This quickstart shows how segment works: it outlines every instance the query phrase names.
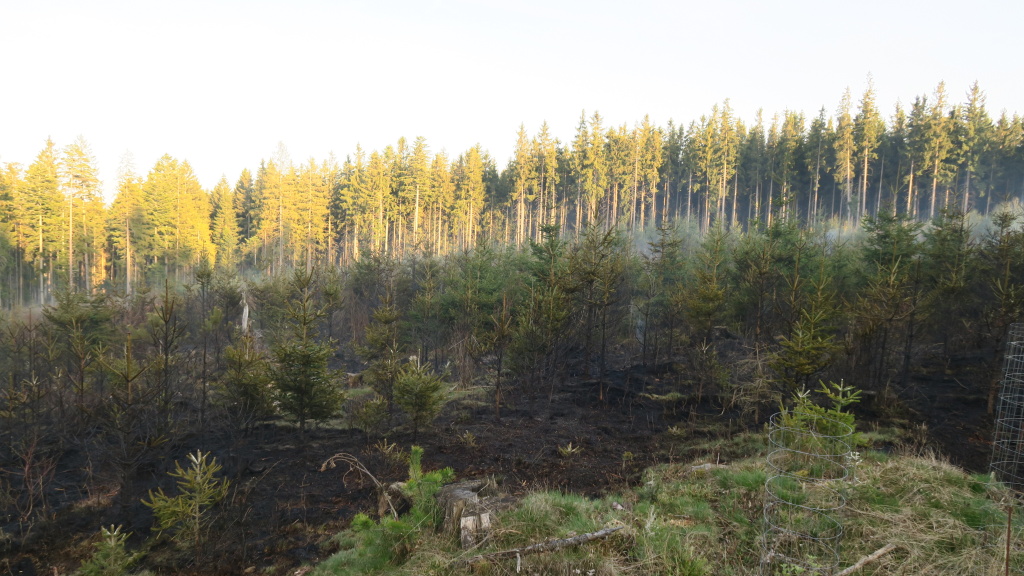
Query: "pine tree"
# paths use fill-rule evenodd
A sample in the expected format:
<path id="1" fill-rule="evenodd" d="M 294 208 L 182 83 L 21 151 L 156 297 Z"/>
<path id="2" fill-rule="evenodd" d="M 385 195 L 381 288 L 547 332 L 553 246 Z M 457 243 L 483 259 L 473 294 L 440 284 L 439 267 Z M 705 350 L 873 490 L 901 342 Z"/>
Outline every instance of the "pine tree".
<path id="1" fill-rule="evenodd" d="M 983 337 L 995 352 L 995 356 L 989 366 L 989 384 L 987 413 L 991 415 L 995 412 L 997 395 L 1002 379 L 1003 357 L 1005 353 L 1004 343 L 1010 324 L 1019 320 L 1024 314 L 1024 231 L 1017 225 L 1020 217 L 1018 213 L 1003 209 L 993 214 L 993 227 L 984 239 L 981 265 L 987 279 L 985 293 L 989 303 L 981 314 L 983 323 Z"/>
<path id="2" fill-rule="evenodd" d="M 856 151 L 859 167 L 859 179 L 860 187 L 857 212 L 858 221 L 867 214 L 868 201 L 869 165 L 877 156 L 877 149 L 885 128 L 884 123 L 875 104 L 875 94 L 873 84 L 869 76 L 868 86 L 862 97 L 859 111 L 854 120 L 854 132 Z"/>
<path id="3" fill-rule="evenodd" d="M 336 168 L 326 161 L 319 164 L 311 157 L 306 163 L 301 166 L 295 176 L 293 204 L 284 214 L 288 222 L 287 227 L 293 231 L 289 245 L 288 256 L 293 265 L 301 265 L 309 269 L 327 252 L 328 234 L 327 226 L 330 206 L 331 181 Z"/>
<path id="4" fill-rule="evenodd" d="M 827 150 L 829 146 L 825 109 L 823 107 L 811 123 L 806 138 L 805 147 L 806 153 L 804 157 L 806 171 L 809 175 L 809 191 L 806 212 L 806 220 L 812 227 L 817 224 L 820 207 L 820 194 Z"/>
<path id="5" fill-rule="evenodd" d="M 916 236 L 922 225 L 910 217 L 883 212 L 873 217 L 864 218 L 864 229 L 867 236 L 862 249 L 867 268 L 866 285 L 858 294 L 853 310 L 853 345 L 849 352 L 855 367 L 864 370 L 868 381 L 879 387 L 893 381 L 892 371 L 899 370 L 899 380 L 905 382 L 908 376 L 910 351 L 917 328 L 916 316 L 921 302 L 918 256 L 920 249 Z M 902 355 L 902 366 L 896 365 Z"/>
<path id="6" fill-rule="evenodd" d="M 399 326 L 399 313 L 388 294 L 380 307 L 374 310 L 371 323 L 366 329 L 365 344 L 356 347 L 357 353 L 368 366 L 365 372 L 365 378 L 377 394 L 386 401 L 389 418 L 393 416 L 395 403 L 394 388 L 400 369 L 399 359 L 402 353 Z"/>
<path id="7" fill-rule="evenodd" d="M 945 182 L 949 175 L 949 167 L 947 163 L 952 147 L 952 123 L 947 113 L 947 104 L 944 82 L 940 82 L 934 93 L 934 101 L 928 109 L 924 129 L 923 138 L 920 143 L 923 153 L 925 166 L 930 173 L 931 183 L 931 197 L 929 205 L 929 219 L 934 218 L 937 210 L 937 190 L 940 182 Z"/>
<path id="8" fill-rule="evenodd" d="M 224 371 L 219 380 L 223 396 L 222 400 L 230 418 L 237 429 L 247 433 L 258 422 L 272 415 L 274 411 L 270 374 L 270 366 L 255 337 L 248 333 L 243 333 L 224 352 Z"/>
<path id="9" fill-rule="evenodd" d="M 795 262 L 792 270 L 785 274 L 785 294 L 782 304 L 788 314 L 783 333 L 779 339 L 779 349 L 768 363 L 792 393 L 808 389 L 817 375 L 831 364 L 840 347 L 836 341 L 835 325 L 840 313 L 829 265 L 825 257 L 814 259 L 811 250 L 816 248 L 803 233 L 799 233 L 799 239 L 793 255 Z M 828 250 L 828 246 L 818 246 L 823 256 Z"/>
<path id="10" fill-rule="evenodd" d="M 103 446 L 107 461 L 114 466 L 121 502 L 126 505 L 133 497 L 133 488 L 135 474 L 151 453 L 151 448 L 167 441 L 160 426 L 156 425 L 160 416 L 156 414 L 157 404 L 154 400 L 159 392 L 158 388 L 150 385 L 145 376 L 152 364 L 148 362 L 136 360 L 130 333 L 123 346 L 121 355 L 111 354 L 100 360 L 109 377 L 108 397 L 102 409 L 94 413 L 107 441 Z"/>
<path id="11" fill-rule="evenodd" d="M 778 131 L 777 137 L 773 139 L 772 153 L 775 158 L 773 176 L 779 187 L 779 209 L 783 221 L 787 221 L 790 217 L 790 213 L 796 205 L 795 181 L 798 169 L 802 163 L 802 149 L 804 126 L 804 120 L 802 115 L 791 111 L 786 111 L 782 125 Z"/>
<path id="12" fill-rule="evenodd" d="M 18 306 L 26 304 L 25 291 L 25 280 L 32 278 L 31 269 L 26 266 L 27 246 L 30 240 L 28 233 L 30 228 L 26 219 L 25 208 L 22 204 L 24 200 L 21 191 L 24 185 L 19 164 L 9 163 L 0 167 L 0 275 L 11 280 L 0 287 L 0 308 L 8 303 Z"/>
<path id="13" fill-rule="evenodd" d="M 367 207 L 372 216 L 370 228 L 368 231 L 370 244 L 374 251 L 387 253 L 389 248 L 390 232 L 390 227 L 395 211 L 395 199 L 393 194 L 394 182 L 393 168 L 387 157 L 392 154 L 390 146 L 383 155 L 375 151 L 370 156 L 366 171 L 365 185 L 358 191 L 362 197 L 361 204 Z"/>
<path id="14" fill-rule="evenodd" d="M 486 200 L 486 190 L 484 180 L 486 168 L 481 147 L 478 145 L 471 148 L 458 159 L 456 170 L 456 182 L 455 203 L 458 214 L 459 228 L 457 235 L 459 247 L 465 249 L 475 246 L 480 232 L 480 219 Z"/>
<path id="15" fill-rule="evenodd" d="M 759 110 L 756 122 L 750 129 L 740 148 L 739 165 L 741 187 L 747 189 L 748 200 L 747 221 L 761 220 L 764 211 L 762 207 L 765 203 L 762 199 L 762 195 L 765 189 L 765 179 L 770 176 L 770 165 L 762 114 Z M 689 223 L 689 202 L 688 200 L 687 221 Z"/>
<path id="16" fill-rule="evenodd" d="M 298 422 L 300 433 L 304 438 L 308 421 L 320 422 L 336 414 L 340 407 L 343 396 L 334 374 L 328 367 L 328 362 L 333 352 L 331 343 L 319 340 L 317 323 L 325 314 L 315 301 L 315 294 L 317 273 L 314 268 L 308 271 L 296 267 L 290 283 L 291 298 L 287 306 L 288 320 L 292 333 L 288 339 L 272 348 L 275 362 L 270 375 L 275 389 L 275 398 L 280 409 Z"/>
<path id="17" fill-rule="evenodd" d="M 727 98 L 722 104 L 715 130 L 716 150 L 719 155 L 717 161 L 719 165 L 717 172 L 718 184 L 717 196 L 719 200 L 717 212 L 719 219 L 724 220 L 724 215 L 726 211 L 726 203 L 730 193 L 729 188 L 729 182 L 735 177 L 742 125 L 734 118 L 730 103 Z"/>
<path id="18" fill-rule="evenodd" d="M 215 250 L 216 266 L 223 270 L 234 270 L 237 263 L 239 236 L 236 207 L 238 203 L 234 190 L 230 188 L 226 179 L 222 177 L 213 190 L 211 199 L 212 209 L 211 219 L 212 223 L 212 229 L 211 234 L 213 246 Z"/>
<path id="19" fill-rule="evenodd" d="M 527 219 L 532 201 L 536 196 L 537 177 L 536 160 L 533 154 L 533 147 L 523 126 L 521 125 L 518 134 L 517 141 L 510 167 L 513 173 L 513 183 L 512 210 L 515 215 L 515 227 L 514 242 L 518 247 L 530 236 L 527 227 Z"/>
<path id="20" fill-rule="evenodd" d="M 887 189 L 891 192 L 887 202 L 892 204 L 888 207 L 893 214 L 902 211 L 909 214 L 909 189 L 907 193 L 908 197 L 906 202 L 901 200 L 900 194 L 911 163 L 911 153 L 908 141 L 909 129 L 909 119 L 906 112 L 900 103 L 896 103 L 889 128 L 883 137 L 884 154 L 890 166 L 895 165 L 895 176 L 883 180 L 888 183 Z M 892 168 L 889 168 L 889 173 L 893 172 Z"/>
<path id="21" fill-rule="evenodd" d="M 428 364 L 422 364 L 415 359 L 402 367 L 397 376 L 394 386 L 394 401 L 409 417 L 413 427 L 413 443 L 417 440 L 419 431 L 434 420 L 440 412 L 445 402 L 445 384 L 442 376 L 435 374 Z"/>
<path id="22" fill-rule="evenodd" d="M 626 226 L 634 227 L 633 221 L 637 215 L 639 186 L 638 172 L 639 152 L 634 132 L 630 132 L 625 124 L 617 128 L 609 128 L 606 136 L 607 148 L 609 196 L 606 203 L 607 208 L 604 219 L 610 227 L 615 227 L 619 222 L 620 214 L 627 219 Z"/>
<path id="23" fill-rule="evenodd" d="M 131 536 L 131 532 L 121 532 L 121 525 L 115 526 L 111 525 L 109 528 L 101 527 L 100 539 L 94 543 L 95 550 L 90 558 L 82 564 L 78 572 L 83 576 L 123 576 L 127 574 L 129 568 L 143 555 L 139 553 L 128 553 L 125 549 L 126 540 Z"/>
<path id="24" fill-rule="evenodd" d="M 230 481 L 217 477 L 222 467 L 215 458 L 209 458 L 209 453 L 198 452 L 188 455 L 189 465 L 187 469 L 175 461 L 175 471 L 168 473 L 177 480 L 178 494 L 174 496 L 167 496 L 160 487 L 156 492 L 150 491 L 148 501 L 143 500 L 143 504 L 152 509 L 157 530 L 161 532 L 172 531 L 173 540 L 180 546 L 190 546 L 193 557 L 197 560 L 202 559 L 204 546 L 209 536 L 209 529 L 214 519 L 210 510 L 227 496 L 230 485 Z"/>
<path id="25" fill-rule="evenodd" d="M 547 122 L 543 122 L 535 140 L 535 156 L 537 160 L 538 191 L 540 198 L 538 205 L 539 215 L 535 218 L 538 223 L 534 230 L 533 241 L 539 241 L 541 226 L 555 223 L 556 211 L 560 202 L 558 195 L 558 186 L 560 179 L 558 155 L 558 142 L 552 138 Z"/>
<path id="26" fill-rule="evenodd" d="M 234 187 L 234 195 L 237 200 L 236 213 L 240 247 L 246 250 L 252 238 L 256 236 L 260 223 L 260 218 L 262 211 L 262 202 L 256 191 L 252 175 L 248 169 L 244 169 Z"/>
<path id="27" fill-rule="evenodd" d="M 94 286 L 102 282 L 105 269 L 102 260 L 102 246 L 104 226 L 104 210 L 94 158 L 86 141 L 81 136 L 64 149 L 59 165 L 59 175 L 65 199 L 64 227 L 66 242 L 65 258 L 69 286 L 73 288 L 83 288 L 91 292 Z"/>
<path id="28" fill-rule="evenodd" d="M 657 225 L 658 221 L 656 217 L 657 210 L 656 196 L 661 177 L 661 166 L 664 160 L 663 155 L 663 132 L 651 124 L 649 117 L 645 115 L 639 129 L 634 131 L 638 140 L 637 144 L 638 154 L 636 169 L 640 192 L 639 196 L 642 207 L 641 211 L 640 228 L 644 229 L 648 223 Z M 735 167 L 735 158 L 738 154 L 738 141 L 731 161 Z M 644 217 L 650 210 L 650 218 Z"/>
<path id="29" fill-rule="evenodd" d="M 18 205 L 23 207 L 20 211 L 24 222 L 29 229 L 26 259 L 34 262 L 38 277 L 39 303 L 44 304 L 49 302 L 56 287 L 56 257 L 64 245 L 63 238 L 62 216 L 64 212 L 64 202 L 59 188 L 57 151 L 54 142 L 48 139 L 45 146 L 36 159 L 27 169 Z"/>
<path id="30" fill-rule="evenodd" d="M 856 222 L 856 213 L 852 204 L 852 193 L 854 168 L 856 149 L 856 141 L 855 126 L 850 114 L 851 105 L 849 88 L 843 95 L 837 114 L 837 121 L 833 144 L 833 159 L 831 167 L 831 171 L 836 181 L 842 184 L 843 198 L 838 216 L 840 220 L 851 224 Z"/>
<path id="31" fill-rule="evenodd" d="M 255 193 L 261 200 L 258 229 L 254 237 L 250 239 L 250 249 L 259 254 L 263 264 L 269 266 L 271 273 L 283 273 L 295 230 L 295 213 L 297 205 L 295 194 L 295 171 L 290 162 L 286 165 L 279 165 L 276 160 L 265 161 L 258 173 L 254 185 Z M 289 264 L 293 260 L 288 258 Z"/>
<path id="32" fill-rule="evenodd" d="M 210 208 L 209 197 L 201 187 L 189 164 L 164 154 L 157 162 L 147 176 L 142 189 L 142 209 L 145 227 L 139 231 L 138 254 L 150 268 L 162 271 L 162 276 L 180 282 L 185 277 L 185 273 L 201 258 L 211 259 L 214 255 L 210 235 Z"/>
<path id="33" fill-rule="evenodd" d="M 942 342 L 944 355 L 950 355 L 951 340 L 965 340 L 966 334 L 976 327 L 975 320 L 981 314 L 967 313 L 972 304 L 972 279 L 976 277 L 976 247 L 971 238 L 971 231 L 965 214 L 955 209 L 943 209 L 924 232 L 921 247 L 922 256 L 921 269 L 925 289 L 930 291 L 925 300 L 936 334 Z"/>
<path id="34" fill-rule="evenodd" d="M 400 176 L 400 189 L 398 195 L 408 217 L 404 219 L 409 226 L 409 241 L 405 244 L 415 247 L 419 247 L 421 239 L 421 231 L 424 221 L 422 217 L 425 207 L 433 201 L 434 192 L 431 185 L 430 154 L 425 137 L 420 136 L 415 139 L 411 150 L 408 156 L 405 168 Z"/>
<path id="35" fill-rule="evenodd" d="M 455 191 L 456 187 L 453 170 L 446 154 L 442 151 L 435 155 L 432 161 L 430 179 L 434 193 L 433 202 L 428 204 L 429 220 L 428 224 L 429 238 L 426 244 L 429 254 L 434 255 L 444 253 L 451 242 L 451 238 L 455 230 L 452 226 L 458 212 L 455 206 Z"/>
<path id="36" fill-rule="evenodd" d="M 960 113 L 956 124 L 962 129 L 957 131 L 957 157 L 961 159 L 961 169 L 964 174 L 964 185 L 960 212 L 967 213 L 971 205 L 972 179 L 977 172 L 982 169 L 992 143 L 994 126 L 985 108 L 985 94 L 981 91 L 978 82 L 974 82 L 967 93 L 968 99 L 966 106 L 958 108 Z M 984 194 L 987 199 L 991 199 L 991 193 Z M 988 214 L 988 202 L 984 213 Z"/>
<path id="37" fill-rule="evenodd" d="M 718 224 L 705 236 L 694 264 L 693 279 L 695 283 L 688 293 L 686 300 L 686 313 L 695 337 L 706 341 L 710 339 L 712 331 L 722 317 L 725 307 L 728 284 L 726 275 L 728 264 L 728 250 L 727 243 L 729 236 L 723 225 Z"/>
<path id="38" fill-rule="evenodd" d="M 708 231 L 712 220 L 711 215 L 713 206 L 717 206 L 719 202 L 718 194 L 720 190 L 718 183 L 720 179 L 718 171 L 722 164 L 719 160 L 720 155 L 717 147 L 720 143 L 715 136 L 719 113 L 717 105 L 713 108 L 711 117 L 702 116 L 699 123 L 691 123 L 687 141 L 687 154 L 694 172 L 694 182 L 697 192 L 702 196 L 703 200 L 701 211 L 700 228 L 703 233 Z"/>
<path id="39" fill-rule="evenodd" d="M 126 154 L 119 169 L 117 194 L 108 212 L 106 225 L 108 249 L 112 262 L 112 280 L 117 281 L 117 285 L 123 285 L 126 296 L 132 294 L 135 275 L 138 246 L 137 238 L 145 226 L 142 208 L 142 179 L 135 175 L 131 156 Z"/>

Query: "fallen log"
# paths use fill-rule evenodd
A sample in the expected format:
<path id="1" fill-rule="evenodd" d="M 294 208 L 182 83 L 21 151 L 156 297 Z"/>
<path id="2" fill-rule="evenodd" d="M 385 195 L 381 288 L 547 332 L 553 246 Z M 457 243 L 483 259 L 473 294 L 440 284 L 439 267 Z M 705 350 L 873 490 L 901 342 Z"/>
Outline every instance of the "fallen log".
<path id="1" fill-rule="evenodd" d="M 520 548 L 478 555 L 456 562 L 461 565 L 471 565 L 498 559 L 518 557 L 557 550 L 568 547 L 579 545 L 595 540 L 604 538 L 624 528 L 620 526 L 612 528 L 607 528 L 596 532 L 578 535 L 568 538 L 550 540 Z"/>

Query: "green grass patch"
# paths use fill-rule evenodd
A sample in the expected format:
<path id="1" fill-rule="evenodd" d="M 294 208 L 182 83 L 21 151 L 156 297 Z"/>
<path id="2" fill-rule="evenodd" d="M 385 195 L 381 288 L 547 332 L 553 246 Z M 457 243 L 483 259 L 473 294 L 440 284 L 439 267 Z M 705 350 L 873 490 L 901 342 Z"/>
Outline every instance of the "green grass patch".
<path id="1" fill-rule="evenodd" d="M 454 537 L 440 533 L 430 522 L 389 524 L 366 521 L 337 537 L 342 550 L 318 567 L 317 574 L 362 574 L 515 575 L 516 560 L 499 560 L 472 568 L 459 567 L 458 561 L 472 555 L 516 548 L 620 525 L 623 529 L 608 538 L 575 548 L 521 557 L 520 573 L 577 576 L 652 576 L 661 574 L 747 576 L 760 572 L 765 473 L 764 457 L 755 457 L 720 467 L 699 467 L 696 462 L 661 465 L 647 470 L 639 487 L 598 500 L 554 491 L 529 494 L 513 508 L 496 516 L 493 534 L 478 550 L 461 551 Z M 872 452 L 863 454 L 854 482 L 829 484 L 847 495 L 847 507 L 838 515 L 844 530 L 840 568 L 891 543 L 898 548 L 862 571 L 879 576 L 914 574 L 951 574 L 977 576 L 1001 573 L 1005 543 L 1007 490 L 989 482 L 988 476 L 972 476 L 938 458 L 890 455 Z M 1024 567 L 1024 514 L 1017 510 L 1014 519 L 1010 566 Z M 795 479 L 779 478 L 773 486 L 799 502 L 822 496 Z M 612 505 L 625 502 L 625 510 Z"/>

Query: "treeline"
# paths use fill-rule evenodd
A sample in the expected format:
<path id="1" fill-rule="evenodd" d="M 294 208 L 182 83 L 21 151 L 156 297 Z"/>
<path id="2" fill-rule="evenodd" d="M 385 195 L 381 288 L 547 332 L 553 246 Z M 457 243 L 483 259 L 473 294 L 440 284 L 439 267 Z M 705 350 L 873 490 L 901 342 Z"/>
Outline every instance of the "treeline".
<path id="1" fill-rule="evenodd" d="M 183 282 L 200 261 L 250 274 L 278 273 L 294 266 L 351 262 L 366 250 L 398 257 L 413 253 L 437 255 L 470 248 L 485 240 L 521 245 L 541 239 L 545 225 L 576 235 L 590 225 L 640 231 L 677 220 L 695 223 L 705 232 L 716 222 L 729 228 L 779 220 L 817 227 L 855 227 L 866 216 L 888 212 L 924 222 L 947 208 L 988 214 L 997 203 L 1021 196 L 1024 185 L 1024 121 L 1018 114 L 991 116 L 977 83 L 968 90 L 964 102 L 953 104 L 941 83 L 932 95 L 916 97 L 908 110 L 899 105 L 887 120 L 878 108 L 870 85 L 855 105 L 848 91 L 833 115 L 822 109 L 814 118 L 792 110 L 744 123 L 725 102 L 690 124 L 655 126 L 647 118 L 633 126 L 606 126 L 600 114 L 582 115 L 572 142 L 558 142 L 544 123 L 533 137 L 521 127 L 512 158 L 503 169 L 478 145 L 454 157 L 432 151 L 423 137 L 374 151 L 358 149 L 343 161 L 310 159 L 297 165 L 282 151 L 231 183 L 223 179 L 211 191 L 203 190 L 187 162 L 164 156 L 142 177 L 127 163 L 117 176 L 117 195 L 111 207 L 102 203 L 95 161 L 82 138 L 61 149 L 50 140 L 28 168 L 8 163 L 0 173 L 0 306 L 53 301 L 54 292 L 68 286 L 91 291 L 104 288 L 130 293 L 142 282 L 159 286 L 165 278 Z"/>

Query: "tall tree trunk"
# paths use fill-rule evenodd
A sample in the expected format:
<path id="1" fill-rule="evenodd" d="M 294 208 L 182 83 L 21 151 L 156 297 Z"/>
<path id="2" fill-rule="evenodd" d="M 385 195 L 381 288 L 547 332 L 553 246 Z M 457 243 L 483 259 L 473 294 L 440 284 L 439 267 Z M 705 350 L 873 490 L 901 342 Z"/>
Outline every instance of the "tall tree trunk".
<path id="1" fill-rule="evenodd" d="M 881 158 L 880 166 L 878 190 L 876 196 L 874 215 L 877 217 L 880 211 L 881 198 L 883 193 L 883 182 L 884 178 L 885 158 L 884 153 Z"/>
<path id="2" fill-rule="evenodd" d="M 737 224 L 737 207 L 738 187 L 738 170 L 737 175 L 734 177 L 734 181 L 732 199 L 732 203 L 730 221 L 730 228 L 734 228 Z"/>
<path id="3" fill-rule="evenodd" d="M 867 205 L 868 177 L 868 151 L 865 150 L 862 168 L 861 180 L 862 180 L 860 204 L 860 208 L 858 218 L 858 223 L 862 220 L 866 213 Z"/>
<path id="4" fill-rule="evenodd" d="M 418 244 L 418 237 L 419 227 L 420 199 L 419 184 L 416 185 L 415 202 L 414 212 L 413 233 L 413 244 L 416 245 Z"/>
<path id="5" fill-rule="evenodd" d="M 934 218 L 936 200 L 937 198 L 937 181 L 933 176 L 930 201 L 929 212 L 929 220 Z"/>
<path id="6" fill-rule="evenodd" d="M 73 234 L 73 194 L 69 193 L 69 206 L 68 237 L 68 286 L 69 290 L 74 290 L 74 285 Z"/>
<path id="7" fill-rule="evenodd" d="M 916 210 L 913 210 L 914 182 L 914 161 L 912 160 L 910 165 L 907 197 L 906 212 L 907 215 L 912 218 L 916 217 Z"/>
<path id="8" fill-rule="evenodd" d="M 970 187 L 972 171 L 968 169 L 967 173 L 964 193 L 962 207 L 962 211 L 965 215 L 968 209 L 969 203 L 970 191 Z"/>
<path id="9" fill-rule="evenodd" d="M 131 281 L 131 239 L 130 220 L 126 219 L 126 262 L 125 266 L 126 286 L 126 295 L 130 296 L 132 292 Z"/>
<path id="10" fill-rule="evenodd" d="M 692 191 L 692 181 L 693 175 L 691 170 L 689 176 L 687 190 L 687 203 L 686 220 L 688 226 L 691 220 Z"/>

